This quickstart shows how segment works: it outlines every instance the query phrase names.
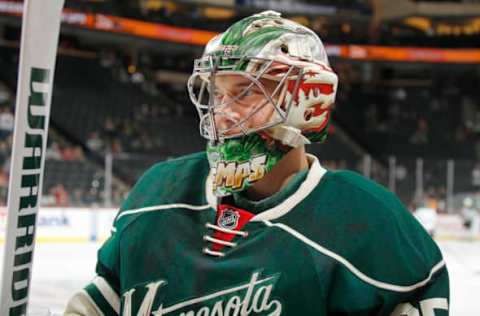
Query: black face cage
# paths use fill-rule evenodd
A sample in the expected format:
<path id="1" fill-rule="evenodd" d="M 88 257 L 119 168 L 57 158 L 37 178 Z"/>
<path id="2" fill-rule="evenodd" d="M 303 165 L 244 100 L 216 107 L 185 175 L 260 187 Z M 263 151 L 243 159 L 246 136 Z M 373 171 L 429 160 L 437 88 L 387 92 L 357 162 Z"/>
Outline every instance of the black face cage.
<path id="1" fill-rule="evenodd" d="M 253 57 L 222 57 L 206 56 L 194 61 L 194 70 L 187 83 L 190 99 L 195 105 L 200 118 L 199 128 L 201 136 L 216 143 L 231 138 L 240 137 L 269 128 L 285 122 L 301 79 L 303 75 L 302 68 L 268 59 Z M 223 75 L 237 75 L 248 79 L 251 83 L 233 98 L 227 102 L 218 102 L 216 95 L 216 78 Z M 223 109 L 245 96 L 254 86 L 260 89 L 265 97 L 265 101 L 246 116 L 240 119 L 236 119 Z M 245 123 L 263 108 L 269 104 L 273 107 L 276 114 L 273 119 L 263 125 L 252 128 L 245 127 Z M 288 100 L 284 101 L 285 96 L 276 103 L 273 99 L 286 93 L 288 79 L 296 79 L 292 97 Z M 224 130 L 215 123 L 215 115 L 223 116 L 235 123 Z M 278 82 L 273 92 L 270 94 L 259 79 L 268 79 Z M 282 73 L 273 75 L 269 72 L 275 64 L 283 67 Z M 239 132 L 231 133 L 235 129 L 239 129 Z"/>

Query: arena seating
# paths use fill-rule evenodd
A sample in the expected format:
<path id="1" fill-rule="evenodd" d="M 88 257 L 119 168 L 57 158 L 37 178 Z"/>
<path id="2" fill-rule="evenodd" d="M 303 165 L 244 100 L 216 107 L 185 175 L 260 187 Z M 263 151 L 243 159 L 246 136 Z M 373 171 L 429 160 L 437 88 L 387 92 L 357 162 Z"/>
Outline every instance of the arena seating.
<path id="1" fill-rule="evenodd" d="M 51 127 L 64 144 L 81 147 L 85 152 L 85 161 L 54 160 L 47 162 L 47 175 L 44 188 L 45 193 L 61 182 L 71 196 L 77 187 L 82 189 L 84 197 L 91 191 L 93 182 L 103 181 L 103 171 L 106 152 L 112 152 L 114 176 L 129 187 L 151 165 L 156 162 L 204 149 L 205 142 L 198 134 L 198 120 L 196 112 L 185 91 L 164 83 L 155 85 L 153 90 L 145 88 L 146 81 L 135 82 L 132 75 L 120 61 L 108 66 L 102 66 L 100 60 L 60 56 L 57 63 L 55 87 L 52 106 Z M 370 171 L 373 179 L 388 186 L 388 156 L 396 156 L 398 166 L 409 171 L 406 175 L 397 179 L 397 192 L 406 201 L 412 198 L 412 189 L 415 185 L 415 160 L 419 157 L 425 159 L 425 184 L 439 191 L 444 190 L 446 162 L 453 154 L 458 161 L 455 191 L 472 190 L 471 169 L 477 158 L 475 124 L 465 119 L 464 106 L 452 106 L 462 101 L 462 96 L 470 96 L 472 90 L 460 91 L 451 82 L 443 84 L 438 79 L 432 87 L 395 87 L 387 89 L 377 89 L 359 84 L 351 84 L 347 82 L 340 86 L 339 96 L 333 115 L 334 121 L 327 143 L 311 145 L 309 150 L 319 156 L 327 167 L 334 168 L 346 168 L 363 172 L 362 153 L 369 153 L 375 162 Z M 3 68 L 0 78 L 13 92 L 16 85 L 16 50 L 2 48 L 0 64 Z M 471 95 L 474 104 L 478 99 Z M 61 170 L 74 170 L 69 173 Z"/>

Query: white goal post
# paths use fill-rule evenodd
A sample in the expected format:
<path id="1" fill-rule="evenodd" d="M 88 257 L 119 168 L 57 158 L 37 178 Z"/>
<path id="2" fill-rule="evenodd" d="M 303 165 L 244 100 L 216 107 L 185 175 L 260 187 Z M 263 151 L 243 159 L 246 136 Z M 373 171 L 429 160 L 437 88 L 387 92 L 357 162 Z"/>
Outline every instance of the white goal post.
<path id="1" fill-rule="evenodd" d="M 26 315 L 31 277 L 35 237 L 36 222 L 43 180 L 44 169 L 53 82 L 54 73 L 61 17 L 64 0 L 24 0 L 19 69 L 15 113 L 15 122 L 8 197 L 8 213 L 3 268 L 0 308 L 0 315 Z"/>

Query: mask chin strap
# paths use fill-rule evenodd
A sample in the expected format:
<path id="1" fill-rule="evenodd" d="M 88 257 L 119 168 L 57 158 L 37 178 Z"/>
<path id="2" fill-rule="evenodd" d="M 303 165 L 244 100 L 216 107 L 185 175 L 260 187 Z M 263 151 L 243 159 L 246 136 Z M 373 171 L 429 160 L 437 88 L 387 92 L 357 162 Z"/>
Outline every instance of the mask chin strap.
<path id="1" fill-rule="evenodd" d="M 294 127 L 288 126 L 282 125 L 284 126 L 278 126 L 273 128 L 268 131 L 268 134 L 273 138 L 280 141 L 284 145 L 291 146 L 289 147 L 295 148 L 307 144 L 311 144 L 310 140 L 303 135 L 300 129 Z"/>

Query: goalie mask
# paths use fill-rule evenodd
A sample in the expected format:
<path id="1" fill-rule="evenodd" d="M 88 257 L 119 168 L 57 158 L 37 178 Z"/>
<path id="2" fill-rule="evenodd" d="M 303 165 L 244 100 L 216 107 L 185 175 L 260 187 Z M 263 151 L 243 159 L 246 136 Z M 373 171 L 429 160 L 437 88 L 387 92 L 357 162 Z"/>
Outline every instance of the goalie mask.
<path id="1" fill-rule="evenodd" d="M 263 177 L 290 149 L 314 142 L 323 142 L 326 137 L 331 108 L 334 101 L 337 87 L 337 77 L 330 67 L 325 50 L 321 41 L 313 31 L 297 23 L 280 17 L 279 13 L 268 11 L 242 19 L 209 42 L 202 57 L 194 61 L 194 70 L 188 82 L 189 95 L 196 107 L 200 117 L 200 134 L 208 140 L 207 153 L 212 173 L 214 194 L 220 197 L 245 189 Z"/>

